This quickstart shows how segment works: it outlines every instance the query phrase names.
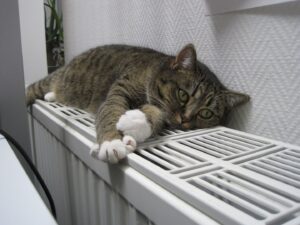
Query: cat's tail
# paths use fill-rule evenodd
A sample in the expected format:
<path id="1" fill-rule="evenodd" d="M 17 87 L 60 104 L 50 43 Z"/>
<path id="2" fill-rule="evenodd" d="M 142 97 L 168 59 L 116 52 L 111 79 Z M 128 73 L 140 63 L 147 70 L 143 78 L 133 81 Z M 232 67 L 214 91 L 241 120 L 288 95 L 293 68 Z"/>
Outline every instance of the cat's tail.
<path id="1" fill-rule="evenodd" d="M 60 68 L 44 78 L 30 85 L 26 88 L 26 104 L 27 106 L 33 104 L 36 99 L 44 99 L 45 94 L 52 91 L 51 88 L 55 85 L 53 85 L 58 76 L 59 76 L 63 73 L 63 69 L 65 68 Z"/>

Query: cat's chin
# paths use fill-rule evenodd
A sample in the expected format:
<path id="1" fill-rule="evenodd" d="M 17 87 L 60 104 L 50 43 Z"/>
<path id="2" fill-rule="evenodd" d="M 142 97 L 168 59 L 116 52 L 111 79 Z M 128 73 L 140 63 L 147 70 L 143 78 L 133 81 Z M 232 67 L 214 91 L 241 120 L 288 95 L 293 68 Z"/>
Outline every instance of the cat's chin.
<path id="1" fill-rule="evenodd" d="M 174 124 L 167 124 L 166 129 L 175 130 L 175 129 L 180 130 L 186 131 L 187 130 L 191 130 L 189 129 L 188 129 L 182 126 L 182 124 L 176 124 L 172 123 Z"/>
<path id="2" fill-rule="evenodd" d="M 184 131 L 188 131 L 193 129 L 186 127 L 179 126 L 181 127 L 177 128 L 178 129 Z"/>

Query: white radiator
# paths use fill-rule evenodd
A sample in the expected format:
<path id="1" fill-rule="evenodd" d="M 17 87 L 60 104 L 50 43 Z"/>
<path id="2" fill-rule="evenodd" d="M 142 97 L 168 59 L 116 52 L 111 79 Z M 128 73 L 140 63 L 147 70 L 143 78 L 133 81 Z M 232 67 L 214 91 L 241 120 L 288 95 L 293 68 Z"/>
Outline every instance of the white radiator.
<path id="1" fill-rule="evenodd" d="M 300 224 L 300 148 L 298 147 L 222 127 L 187 132 L 177 131 L 165 131 L 160 137 L 148 141 L 140 146 L 136 152 L 129 155 L 127 160 L 119 165 L 110 166 L 89 156 L 89 149 L 95 140 L 95 135 L 93 119 L 90 115 L 80 110 L 69 108 L 57 103 L 49 103 L 38 101 L 32 108 L 31 128 L 34 146 L 34 155 L 37 166 L 54 196 L 58 217 L 59 225 L 75 224 L 82 225 L 96 224 L 111 225 L 160 224 L 164 225 L 217 224 L 264 224 L 273 225 L 280 224 L 291 225 Z"/>

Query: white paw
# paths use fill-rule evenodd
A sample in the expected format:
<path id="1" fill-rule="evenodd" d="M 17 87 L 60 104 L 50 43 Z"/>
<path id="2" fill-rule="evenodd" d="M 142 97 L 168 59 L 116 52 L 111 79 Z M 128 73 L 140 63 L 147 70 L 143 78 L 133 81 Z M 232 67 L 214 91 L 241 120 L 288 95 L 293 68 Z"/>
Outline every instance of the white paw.
<path id="1" fill-rule="evenodd" d="M 127 154 L 131 153 L 132 152 L 136 149 L 136 142 L 132 137 L 128 136 L 124 136 L 122 140 L 118 139 L 115 139 L 111 141 L 104 141 L 99 147 L 99 144 L 95 144 L 95 145 L 91 147 L 90 154 L 94 157 L 107 162 L 112 163 L 116 163 L 127 156 Z"/>
<path id="2" fill-rule="evenodd" d="M 44 99 L 45 101 L 50 102 L 54 102 L 56 98 L 55 97 L 55 93 L 53 92 L 47 92 L 49 93 L 45 94 Z"/>
<path id="3" fill-rule="evenodd" d="M 124 135 L 128 135 L 133 137 L 137 142 L 142 142 L 144 141 L 151 136 L 151 126 L 149 122 L 148 122 L 145 114 L 141 111 L 137 109 L 133 110 L 129 110 L 124 113 L 120 118 L 116 125 L 117 130 L 122 131 Z"/>

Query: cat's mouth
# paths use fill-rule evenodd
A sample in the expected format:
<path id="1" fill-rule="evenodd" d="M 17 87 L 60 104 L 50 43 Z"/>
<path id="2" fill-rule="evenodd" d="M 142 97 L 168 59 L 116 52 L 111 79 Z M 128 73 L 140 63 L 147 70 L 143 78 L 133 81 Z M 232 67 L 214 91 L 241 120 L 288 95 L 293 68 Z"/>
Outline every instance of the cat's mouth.
<path id="1" fill-rule="evenodd" d="M 190 123 L 186 122 L 181 124 L 182 130 L 190 130 L 192 126 L 191 125 Z"/>
<path id="2" fill-rule="evenodd" d="M 171 118 L 167 120 L 167 123 L 170 129 L 177 129 L 184 130 L 188 130 L 192 129 L 192 124 L 189 122 L 185 122 L 183 121 L 181 116 L 180 113 L 175 113 L 170 117 Z"/>

